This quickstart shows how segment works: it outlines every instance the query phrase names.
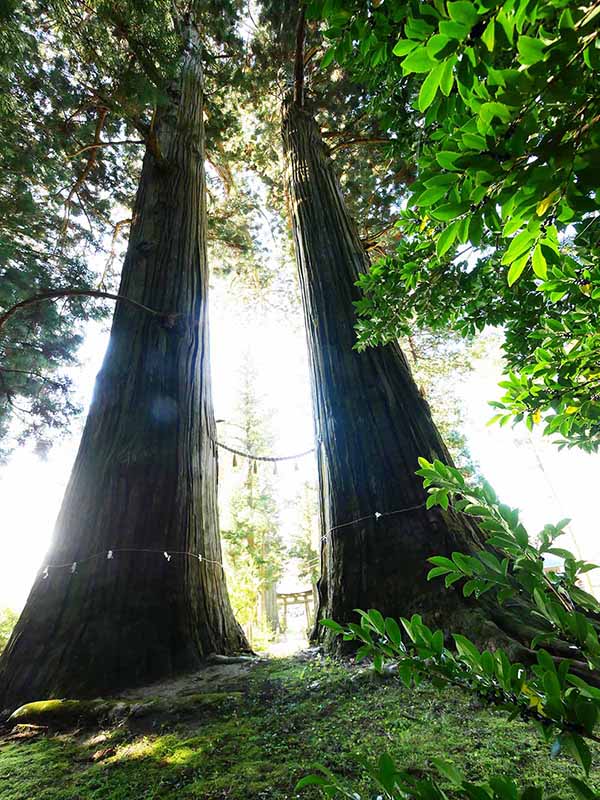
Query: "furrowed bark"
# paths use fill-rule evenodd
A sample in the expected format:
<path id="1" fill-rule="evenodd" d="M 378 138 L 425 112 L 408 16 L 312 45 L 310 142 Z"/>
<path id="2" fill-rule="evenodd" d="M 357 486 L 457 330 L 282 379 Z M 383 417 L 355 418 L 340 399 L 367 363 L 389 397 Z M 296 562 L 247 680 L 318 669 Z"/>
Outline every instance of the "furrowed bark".
<path id="1" fill-rule="evenodd" d="M 404 355 L 395 344 L 362 352 L 355 351 L 354 303 L 361 296 L 354 283 L 370 264 L 344 202 L 341 189 L 317 126 L 309 112 L 290 101 L 283 108 L 283 135 L 291 218 L 304 310 L 309 352 L 317 443 L 323 536 L 318 618 L 329 617 L 343 623 L 355 619 L 355 608 L 377 608 L 385 615 L 396 616 L 422 612 L 429 622 L 446 628 L 452 615 L 466 609 L 460 595 L 426 579 L 428 557 L 481 547 L 481 537 L 469 523 L 450 511 L 424 509 L 426 494 L 416 474 L 418 456 L 452 462 L 431 417 L 428 405 L 419 393 Z"/>
<path id="2" fill-rule="evenodd" d="M 232 614 L 221 567 L 175 554 L 169 563 L 161 551 L 190 551 L 220 563 L 216 489 L 217 458 L 211 393 L 207 317 L 207 278 L 202 69 L 196 33 L 191 29 L 183 55 L 179 82 L 156 121 L 156 147 L 145 154 L 119 293 L 170 316 L 161 318 L 119 302 L 116 307 L 107 355 L 97 379 L 93 401 L 46 563 L 81 562 L 73 574 L 69 569 L 52 570 L 44 581 L 41 569 L 16 629 L 0 661 L 0 708 L 10 709 L 23 702 L 59 696 L 95 696 L 195 667 L 209 652 L 229 653 L 246 647 L 245 639 Z M 115 548 L 156 549 L 160 553 L 124 552 L 86 562 L 88 554 Z"/>

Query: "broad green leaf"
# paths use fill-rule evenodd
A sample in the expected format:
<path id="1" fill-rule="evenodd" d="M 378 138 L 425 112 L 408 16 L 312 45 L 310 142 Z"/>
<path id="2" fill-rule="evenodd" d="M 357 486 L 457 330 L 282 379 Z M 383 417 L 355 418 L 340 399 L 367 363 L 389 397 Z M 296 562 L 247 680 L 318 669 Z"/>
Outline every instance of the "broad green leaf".
<path id="1" fill-rule="evenodd" d="M 535 236 L 528 230 L 523 230 L 512 239 L 508 248 L 501 260 L 501 263 L 505 265 L 511 263 L 526 251 L 529 251 L 534 240 Z"/>
<path id="2" fill-rule="evenodd" d="M 523 272 L 529 260 L 529 253 L 528 253 L 513 261 L 507 275 L 508 286 L 512 286 L 517 281 Z"/>
<path id="3" fill-rule="evenodd" d="M 444 168 L 450 170 L 459 170 L 455 163 L 459 157 L 460 158 L 462 154 L 457 152 L 449 151 L 439 151 L 441 152 L 436 152 L 435 157 L 439 165 Z"/>
<path id="4" fill-rule="evenodd" d="M 454 55 L 444 61 L 442 73 L 440 80 L 440 90 L 445 97 L 449 96 L 454 82 L 454 68 L 457 62 L 457 56 Z"/>
<path id="5" fill-rule="evenodd" d="M 321 625 L 330 629 L 336 633 L 336 634 L 340 634 L 344 633 L 344 628 L 340 624 L 335 621 L 331 619 L 322 619 L 320 622 Z"/>
<path id="6" fill-rule="evenodd" d="M 568 778 L 569 783 L 581 800 L 598 800 L 598 795 L 589 785 L 577 778 L 570 776 Z"/>
<path id="7" fill-rule="evenodd" d="M 392 51 L 393 54 L 399 57 L 404 56 L 411 52 L 419 46 L 421 46 L 419 42 L 408 39 L 400 39 L 394 47 Z"/>
<path id="8" fill-rule="evenodd" d="M 442 257 L 450 248 L 454 242 L 457 235 L 458 224 L 455 220 L 442 231 L 438 237 L 436 245 L 436 252 L 438 257 Z"/>
<path id="9" fill-rule="evenodd" d="M 431 58 L 425 47 L 421 46 L 409 54 L 402 62 L 402 67 L 404 74 L 429 72 L 432 68 L 436 66 L 438 62 Z"/>
<path id="10" fill-rule="evenodd" d="M 427 50 L 429 54 L 433 57 L 439 52 L 444 49 L 451 40 L 446 36 L 442 34 L 436 34 L 431 37 L 427 43 Z"/>
<path id="11" fill-rule="evenodd" d="M 439 24 L 439 32 L 451 39 L 462 41 L 470 34 L 470 26 L 454 21 L 443 20 Z"/>
<path id="12" fill-rule="evenodd" d="M 468 209 L 469 205 L 468 203 L 447 203 L 436 207 L 430 211 L 430 215 L 436 219 L 442 221 L 448 221 L 453 220 L 465 213 Z"/>
<path id="13" fill-rule="evenodd" d="M 494 118 L 498 118 L 504 123 L 510 122 L 512 114 L 508 106 L 499 102 L 491 101 L 482 104 L 479 110 L 479 117 L 487 124 L 491 124 Z"/>
<path id="14" fill-rule="evenodd" d="M 335 55 L 335 48 L 329 48 L 326 52 L 321 60 L 321 66 L 323 69 L 330 65 L 334 59 Z"/>
<path id="15" fill-rule="evenodd" d="M 583 768 L 586 774 L 589 774 L 592 759 L 590 750 L 587 744 L 583 738 L 577 734 L 569 734 L 563 735 L 563 739 L 572 753 Z"/>
<path id="16" fill-rule="evenodd" d="M 533 252 L 532 263 L 533 268 L 535 275 L 545 281 L 547 277 L 547 262 L 542 252 L 540 244 L 538 243 Z"/>
<path id="17" fill-rule="evenodd" d="M 462 141 L 466 148 L 481 151 L 487 149 L 487 144 L 485 139 L 482 135 L 478 134 L 470 133 L 466 133 L 462 135 Z"/>
<path id="18" fill-rule="evenodd" d="M 468 639 L 464 636 L 459 634 L 452 634 L 454 640 L 459 654 L 463 657 L 470 663 L 479 666 L 481 656 L 476 646 Z"/>
<path id="19" fill-rule="evenodd" d="M 452 763 L 436 758 L 432 758 L 431 760 L 440 774 L 444 776 L 448 780 L 457 787 L 461 785 L 465 779 L 464 774 L 457 769 Z"/>
<path id="20" fill-rule="evenodd" d="M 428 188 L 417 197 L 414 202 L 417 207 L 426 207 L 433 204 L 445 196 L 448 192 L 448 186 L 434 186 Z"/>
<path id="21" fill-rule="evenodd" d="M 432 69 L 423 82 L 419 93 L 417 105 L 420 111 L 424 111 L 430 106 L 434 99 L 438 89 L 443 72 L 444 64 L 442 63 Z"/>
<path id="22" fill-rule="evenodd" d="M 402 640 L 401 631 L 399 626 L 397 622 L 394 618 L 389 617 L 385 619 L 385 630 L 387 635 L 390 640 L 394 645 L 399 646 Z"/>
<path id="23" fill-rule="evenodd" d="M 519 55 L 519 62 L 525 66 L 530 66 L 544 60 L 546 56 L 544 54 L 545 44 L 539 39 L 530 36 L 522 35 L 518 38 L 517 46 Z"/>
<path id="24" fill-rule="evenodd" d="M 491 19 L 481 36 L 482 41 L 490 52 L 494 51 L 495 41 L 495 20 Z"/>
<path id="25" fill-rule="evenodd" d="M 450 18 L 454 21 L 472 27 L 477 21 L 479 16 L 476 10 L 475 5 L 467 0 L 456 0 L 456 2 L 452 2 L 449 0 L 447 7 Z"/>

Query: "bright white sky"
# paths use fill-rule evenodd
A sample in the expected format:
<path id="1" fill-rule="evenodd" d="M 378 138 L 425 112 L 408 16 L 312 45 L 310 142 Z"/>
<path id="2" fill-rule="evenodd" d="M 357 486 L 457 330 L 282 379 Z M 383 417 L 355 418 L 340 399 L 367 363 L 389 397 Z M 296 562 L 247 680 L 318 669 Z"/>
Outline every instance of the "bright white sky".
<path id="1" fill-rule="evenodd" d="M 537 434 L 530 438 L 523 427 L 514 432 L 509 428 L 485 427 L 491 413 L 486 401 L 497 396 L 496 384 L 500 377 L 499 364 L 492 359 L 481 361 L 462 388 L 468 423 L 467 436 L 473 456 L 505 502 L 523 509 L 525 522 L 533 534 L 546 523 L 568 516 L 574 520 L 571 528 L 582 556 L 600 562 L 600 544 L 594 487 L 600 486 L 600 458 L 573 451 L 560 452 Z M 235 421 L 240 362 L 250 351 L 257 373 L 257 386 L 267 410 L 274 441 L 273 453 L 282 454 L 304 451 L 313 444 L 307 357 L 300 310 L 284 319 L 280 313 L 244 314 L 236 303 L 234 287 L 221 286 L 211 294 L 211 343 L 216 417 Z M 72 436 L 55 447 L 44 462 L 26 448 L 21 449 L 0 472 L 0 504 L 2 524 L 0 535 L 0 607 L 22 608 L 37 570 L 42 563 L 76 451 L 81 430 L 80 424 Z M 92 325 L 82 350 L 83 365 L 72 372 L 82 397 L 88 404 L 106 344 L 107 333 Z M 315 479 L 315 458 L 308 456 L 296 472 L 292 464 L 282 465 L 276 478 L 280 494 L 285 533 L 286 511 L 303 481 Z M 224 453 L 222 474 L 226 475 L 230 456 Z M 229 435 L 225 427 L 219 435 L 226 441 Z"/>

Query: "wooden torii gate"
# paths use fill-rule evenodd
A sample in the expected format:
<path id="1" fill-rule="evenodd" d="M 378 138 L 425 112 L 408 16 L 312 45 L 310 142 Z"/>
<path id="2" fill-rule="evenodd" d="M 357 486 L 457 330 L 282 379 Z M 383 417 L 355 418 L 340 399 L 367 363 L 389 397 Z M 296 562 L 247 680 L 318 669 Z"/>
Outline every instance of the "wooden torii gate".
<path id="1" fill-rule="evenodd" d="M 305 609 L 307 627 L 310 627 L 312 620 L 312 615 L 311 606 L 314 601 L 312 589 L 311 589 L 302 592 L 282 593 L 277 593 L 277 600 L 280 607 L 282 623 L 282 630 L 285 632 L 287 628 L 287 609 L 289 605 L 296 605 L 303 604 Z"/>

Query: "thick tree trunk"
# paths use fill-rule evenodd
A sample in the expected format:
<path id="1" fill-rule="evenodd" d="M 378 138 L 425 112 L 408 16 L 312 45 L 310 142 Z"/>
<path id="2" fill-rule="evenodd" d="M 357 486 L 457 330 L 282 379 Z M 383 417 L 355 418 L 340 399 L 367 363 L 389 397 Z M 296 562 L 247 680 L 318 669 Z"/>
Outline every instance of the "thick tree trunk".
<path id="1" fill-rule="evenodd" d="M 346 208 L 338 180 L 313 117 L 292 102 L 283 109 L 283 135 L 290 208 L 308 340 L 317 441 L 323 536 L 319 618 L 328 617 L 344 622 L 355 619 L 355 608 L 376 608 L 386 615 L 424 614 L 431 622 L 447 626 L 449 614 L 463 608 L 459 593 L 445 591 L 439 582 L 427 583 L 428 556 L 472 549 L 481 543 L 477 532 L 451 512 L 424 508 L 426 496 L 421 479 L 415 476 L 418 456 L 449 462 L 449 455 L 413 379 L 405 357 L 396 345 L 356 352 L 354 303 L 360 296 L 355 283 L 368 266 L 368 259 Z"/>
<path id="2" fill-rule="evenodd" d="M 207 319 L 207 275 L 202 74 L 198 47 L 190 41 L 185 48 L 179 84 L 173 88 L 171 105 L 160 114 L 156 126 L 156 147 L 144 159 L 119 293 L 170 315 L 160 318 L 122 303 L 117 304 L 108 350 L 96 383 L 94 397 L 46 562 L 51 563 L 78 562 L 76 570 L 51 568 L 45 580 L 40 572 L 18 624 L 0 662 L 0 708 L 12 708 L 22 702 L 58 696 L 93 696 L 195 667 L 210 652 L 232 652 L 245 646 L 245 639 L 232 614 L 221 566 L 182 555 L 165 558 L 161 551 L 186 551 L 220 563 L 216 491 L 217 460 L 211 395 Z M 121 552 L 121 548 L 156 552 Z"/>

